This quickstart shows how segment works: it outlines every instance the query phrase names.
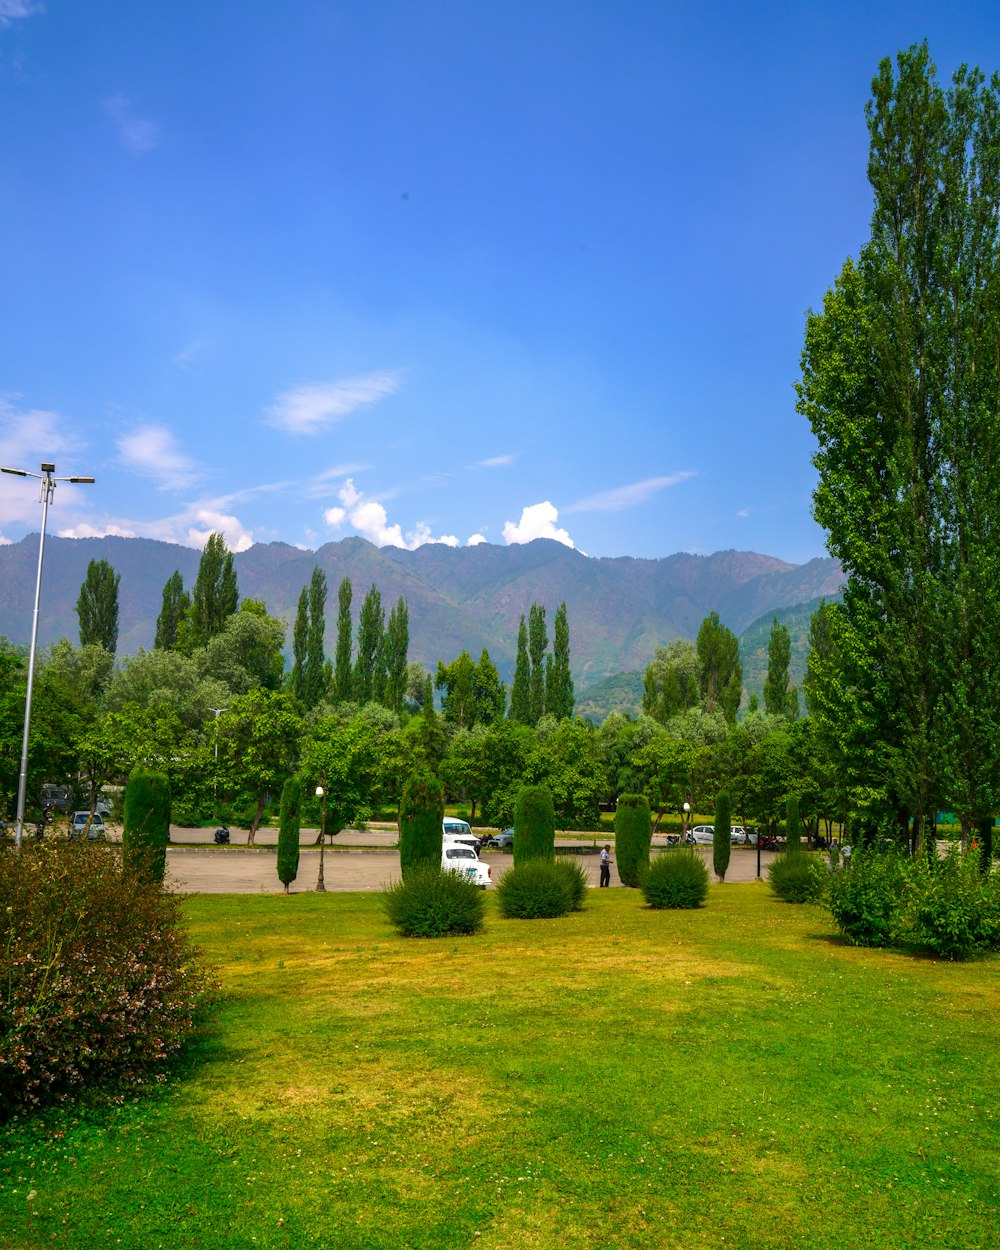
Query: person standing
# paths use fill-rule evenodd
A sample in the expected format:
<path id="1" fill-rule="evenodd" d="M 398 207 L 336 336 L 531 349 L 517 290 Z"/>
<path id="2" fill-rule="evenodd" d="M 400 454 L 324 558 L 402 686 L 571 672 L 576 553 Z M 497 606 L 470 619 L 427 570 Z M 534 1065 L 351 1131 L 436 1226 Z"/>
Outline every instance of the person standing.
<path id="1" fill-rule="evenodd" d="M 610 852 L 611 848 L 610 844 L 606 844 L 600 853 L 600 888 L 610 887 L 610 871 L 611 859 Z"/>

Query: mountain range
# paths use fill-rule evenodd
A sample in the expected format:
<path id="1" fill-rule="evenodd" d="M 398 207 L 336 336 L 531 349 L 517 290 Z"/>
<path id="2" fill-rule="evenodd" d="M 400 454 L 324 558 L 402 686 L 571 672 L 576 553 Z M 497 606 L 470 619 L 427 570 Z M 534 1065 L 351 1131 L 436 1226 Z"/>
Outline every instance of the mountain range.
<path id="1" fill-rule="evenodd" d="M 338 585 L 345 576 L 352 579 L 354 618 L 370 585 L 378 586 L 386 612 L 401 594 L 409 605 L 410 657 L 433 669 L 440 658 L 448 662 L 465 649 L 476 658 L 485 646 L 505 679 L 512 678 L 519 620 L 534 601 L 545 605 L 549 624 L 560 602 L 567 602 L 573 674 L 578 690 L 621 672 L 644 669 L 657 646 L 677 637 L 694 638 L 702 619 L 713 610 L 738 635 L 767 614 L 836 594 L 843 580 L 837 561 L 822 557 L 797 566 L 767 555 L 729 550 L 705 556 L 680 553 L 659 559 L 593 558 L 551 540 L 504 546 L 485 544 L 459 549 L 430 543 L 413 550 L 375 546 L 360 537 L 350 537 L 309 552 L 283 543 L 258 544 L 234 556 L 241 596 L 265 600 L 270 612 L 292 624 L 301 590 L 317 564 L 327 575 L 327 651 L 334 652 Z M 150 539 L 111 537 L 75 539 L 46 537 L 38 645 L 45 646 L 63 637 L 78 638 L 76 603 L 89 561 L 105 559 L 120 573 L 119 655 L 152 645 L 164 583 L 176 569 L 191 589 L 201 554 L 196 550 Z M 38 556 L 38 535 L 0 547 L 0 632 L 21 645 L 29 641 Z"/>

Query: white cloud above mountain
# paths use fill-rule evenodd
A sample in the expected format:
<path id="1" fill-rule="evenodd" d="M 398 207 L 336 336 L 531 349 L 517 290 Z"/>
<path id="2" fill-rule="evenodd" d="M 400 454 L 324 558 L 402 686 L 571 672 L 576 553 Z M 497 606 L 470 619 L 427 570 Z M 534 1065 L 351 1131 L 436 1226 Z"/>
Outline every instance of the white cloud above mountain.
<path id="1" fill-rule="evenodd" d="M 305 385 L 292 388 L 278 395 L 265 414 L 267 423 L 274 427 L 294 434 L 311 435 L 321 432 L 339 420 L 360 408 L 370 406 L 399 390 L 402 384 L 399 371 L 381 371 L 348 379 L 317 385 Z"/>
<path id="2" fill-rule="evenodd" d="M 503 525 L 503 539 L 509 544 L 530 542 L 537 538 L 547 538 L 561 543 L 571 548 L 575 548 L 575 543 L 565 529 L 557 526 L 559 512 L 549 500 L 540 503 L 523 507 L 519 523 L 508 521 Z"/>
<path id="3" fill-rule="evenodd" d="M 353 530 L 377 546 L 391 546 L 412 550 L 428 543 L 437 543 L 452 547 L 461 546 L 457 537 L 453 535 L 434 536 L 426 522 L 418 521 L 413 529 L 404 533 L 399 523 L 389 523 L 387 510 L 380 501 L 365 496 L 355 485 L 352 478 L 348 478 L 338 492 L 340 503 L 325 510 L 323 515 L 327 525 L 335 531 L 348 522 Z"/>
<path id="4" fill-rule="evenodd" d="M 203 478 L 203 472 L 195 461 L 181 450 L 172 432 L 164 426 L 150 423 L 140 426 L 119 438 L 117 444 L 120 459 L 124 466 L 156 481 L 160 490 L 178 490 L 190 488 Z"/>

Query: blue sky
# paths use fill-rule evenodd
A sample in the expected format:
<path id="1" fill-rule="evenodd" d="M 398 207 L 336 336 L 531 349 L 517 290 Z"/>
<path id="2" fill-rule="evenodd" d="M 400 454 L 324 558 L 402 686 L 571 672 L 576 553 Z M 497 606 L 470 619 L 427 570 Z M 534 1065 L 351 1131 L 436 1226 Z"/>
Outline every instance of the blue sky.
<path id="1" fill-rule="evenodd" d="M 31 469 L 52 458 L 58 474 L 94 474 L 94 487 L 59 486 L 49 528 L 64 535 L 136 534 L 196 545 L 220 528 L 234 549 L 273 539 L 312 548 L 350 534 L 403 545 L 558 538 L 591 555 L 655 556 L 739 547 L 799 562 L 824 553 L 824 536 L 810 516 L 812 436 L 793 406 L 805 316 L 865 239 L 870 210 L 864 106 L 879 59 L 927 36 L 942 79 L 962 61 L 1000 68 L 1000 17 L 993 4 L 565 2 L 273 2 L 0 1 L 0 463 Z M 6 476 L 0 479 L 0 540 L 15 541 L 40 524 L 36 488 Z"/>

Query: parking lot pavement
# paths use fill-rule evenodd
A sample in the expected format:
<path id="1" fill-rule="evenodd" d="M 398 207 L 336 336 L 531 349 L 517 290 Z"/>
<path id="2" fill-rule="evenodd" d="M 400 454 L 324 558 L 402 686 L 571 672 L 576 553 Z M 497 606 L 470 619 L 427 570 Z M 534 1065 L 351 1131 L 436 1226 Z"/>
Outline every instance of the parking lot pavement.
<path id="1" fill-rule="evenodd" d="M 276 857 L 270 849 L 221 848 L 217 850 L 197 849 L 192 845 L 190 849 L 171 847 L 167 854 L 167 885 L 178 893 L 232 894 L 251 893 L 281 893 L 284 889 L 276 876 Z M 376 892 L 400 878 L 399 855 L 395 850 L 374 847 L 370 850 L 326 850 L 324 856 L 324 882 L 328 892 Z M 301 850 L 297 880 L 291 885 L 291 893 L 314 891 L 318 875 L 319 850 L 309 847 Z M 753 881 L 756 875 L 756 849 L 734 848 L 726 878 L 728 882 Z M 512 863 L 512 855 L 499 852 L 485 852 L 483 858 L 490 866 L 494 883 Z M 593 887 L 598 885 L 599 867 L 597 855 L 587 854 L 578 858 Z M 711 873 L 711 848 L 698 848 Z M 762 873 L 773 856 L 772 852 L 761 852 Z M 612 887 L 621 885 L 616 866 L 612 863 Z"/>

